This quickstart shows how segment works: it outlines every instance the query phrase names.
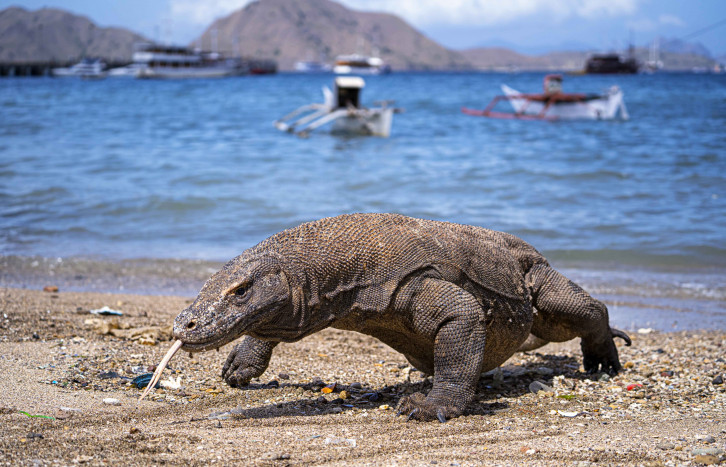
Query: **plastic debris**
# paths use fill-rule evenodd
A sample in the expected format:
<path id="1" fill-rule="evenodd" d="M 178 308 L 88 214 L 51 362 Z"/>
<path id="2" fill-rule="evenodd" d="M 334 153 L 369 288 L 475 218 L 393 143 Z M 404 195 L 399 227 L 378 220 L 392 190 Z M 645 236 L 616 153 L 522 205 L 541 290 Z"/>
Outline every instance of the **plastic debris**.
<path id="1" fill-rule="evenodd" d="M 111 309 L 107 306 L 105 306 L 99 309 L 90 310 L 91 315 L 92 314 L 101 315 L 108 315 L 121 316 L 124 314 L 120 311 Z"/>
<path id="2" fill-rule="evenodd" d="M 133 385 L 140 389 L 145 388 L 149 383 L 153 377 L 153 373 L 145 373 L 138 376 L 131 381 Z M 161 387 L 160 383 L 157 383 L 154 387 L 155 389 Z"/>
<path id="3" fill-rule="evenodd" d="M 181 377 L 177 377 L 175 380 L 173 377 L 169 377 L 169 378 L 159 383 L 157 383 L 157 388 L 160 384 L 162 388 L 168 389 L 180 389 L 181 385 Z M 148 385 L 149 380 L 145 382 L 147 383 L 144 386 Z"/>
<path id="4" fill-rule="evenodd" d="M 18 412 L 32 418 L 44 418 L 52 420 L 55 420 L 55 417 L 50 416 L 46 415 L 29 414 L 29 413 L 24 411 L 20 411 Z"/>
<path id="5" fill-rule="evenodd" d="M 357 443 L 355 438 L 351 438 L 326 437 L 324 441 L 324 445 L 346 445 L 349 447 L 356 447 Z"/>

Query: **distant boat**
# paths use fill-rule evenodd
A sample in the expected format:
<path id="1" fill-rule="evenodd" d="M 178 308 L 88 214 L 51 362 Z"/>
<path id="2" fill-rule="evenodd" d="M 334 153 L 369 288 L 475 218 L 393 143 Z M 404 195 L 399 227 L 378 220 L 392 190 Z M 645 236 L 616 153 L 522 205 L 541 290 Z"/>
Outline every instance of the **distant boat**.
<path id="1" fill-rule="evenodd" d="M 106 64 L 101 59 L 83 58 L 80 62 L 70 67 L 65 68 L 54 68 L 52 71 L 53 76 L 60 77 L 78 77 L 86 79 L 103 79 L 106 75 Z"/>
<path id="2" fill-rule="evenodd" d="M 587 59 L 584 72 L 588 74 L 636 74 L 639 70 L 640 66 L 636 59 L 631 55 L 625 58 L 616 53 L 609 53 L 607 54 L 597 54 L 593 55 Z"/>
<path id="3" fill-rule="evenodd" d="M 297 61 L 294 67 L 296 72 L 307 73 L 326 73 L 331 71 L 332 69 L 331 65 L 323 62 L 315 61 Z"/>
<path id="4" fill-rule="evenodd" d="M 391 129 L 393 114 L 403 110 L 388 106 L 393 101 L 386 101 L 379 103 L 379 107 L 367 108 L 360 105 L 360 93 L 365 84 L 364 80 L 360 77 L 348 76 L 335 77 L 333 92 L 327 87 L 323 87 L 324 102 L 306 105 L 297 109 L 273 123 L 278 130 L 290 132 L 303 137 L 308 136 L 310 132 L 326 124 L 332 124 L 332 133 L 346 135 L 364 135 L 388 137 Z"/>
<path id="5" fill-rule="evenodd" d="M 219 78 L 247 74 L 249 70 L 244 62 L 239 58 L 227 58 L 217 52 L 204 52 L 200 50 L 184 47 L 147 43 L 138 45 L 133 55 L 133 69 L 137 78 L 178 79 L 187 78 Z"/>
<path id="6" fill-rule="evenodd" d="M 336 74 L 376 75 L 390 73 L 391 69 L 381 58 L 357 54 L 341 55 L 337 57 L 332 71 Z"/>
<path id="7" fill-rule="evenodd" d="M 506 119 L 541 120 L 580 119 L 588 119 L 607 120 L 617 118 L 618 113 L 623 120 L 627 120 L 629 116 L 625 106 L 622 91 L 616 86 L 611 87 L 606 93 L 598 94 L 562 93 L 562 75 L 547 75 L 544 80 L 544 92 L 540 94 L 525 94 L 505 85 L 501 86 L 504 94 L 494 98 L 483 111 L 463 107 L 462 112 L 469 115 Z M 501 112 L 493 110 L 500 101 L 509 101 L 514 112 Z"/>
<path id="8" fill-rule="evenodd" d="M 274 74 L 277 72 L 277 64 L 274 60 L 250 58 L 251 59 L 242 59 L 242 65 L 247 68 L 248 72 L 253 75 L 257 75 Z"/>
<path id="9" fill-rule="evenodd" d="M 136 78 L 139 73 L 141 69 L 146 67 L 146 64 L 138 63 L 133 63 L 128 65 L 111 69 L 108 72 L 108 76 L 116 78 L 118 77 L 131 78 Z"/>

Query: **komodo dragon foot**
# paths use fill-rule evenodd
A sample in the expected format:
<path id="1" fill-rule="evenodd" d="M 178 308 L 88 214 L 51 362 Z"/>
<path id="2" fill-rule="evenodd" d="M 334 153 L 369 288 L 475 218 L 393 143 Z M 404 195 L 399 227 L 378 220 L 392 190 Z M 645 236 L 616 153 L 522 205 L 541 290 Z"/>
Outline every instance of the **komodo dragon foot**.
<path id="1" fill-rule="evenodd" d="M 581 347 L 583 355 L 583 366 L 586 372 L 593 374 L 601 371 L 613 376 L 619 372 L 622 368 L 619 359 L 617 349 L 614 342 L 614 337 L 619 337 L 625 341 L 626 346 L 630 346 L 632 342 L 630 338 L 625 332 L 612 328 L 610 330 L 611 335 L 603 341 L 592 339 L 583 338 L 581 342 Z"/>
<path id="2" fill-rule="evenodd" d="M 437 403 L 428 399 L 423 393 L 415 393 L 411 395 L 402 397 L 399 402 L 397 408 L 398 415 L 406 415 L 408 420 L 432 421 L 435 420 L 445 423 L 448 419 L 460 416 L 463 411 L 454 406 Z"/>

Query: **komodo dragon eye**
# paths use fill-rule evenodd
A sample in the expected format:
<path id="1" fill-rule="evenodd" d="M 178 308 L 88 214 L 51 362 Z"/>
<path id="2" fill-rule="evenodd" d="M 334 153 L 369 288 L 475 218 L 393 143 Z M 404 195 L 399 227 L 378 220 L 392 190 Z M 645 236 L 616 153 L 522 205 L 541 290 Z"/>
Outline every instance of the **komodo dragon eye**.
<path id="1" fill-rule="evenodd" d="M 241 286 L 234 290 L 233 295 L 237 297 L 244 297 L 250 289 L 250 286 L 246 284 Z"/>

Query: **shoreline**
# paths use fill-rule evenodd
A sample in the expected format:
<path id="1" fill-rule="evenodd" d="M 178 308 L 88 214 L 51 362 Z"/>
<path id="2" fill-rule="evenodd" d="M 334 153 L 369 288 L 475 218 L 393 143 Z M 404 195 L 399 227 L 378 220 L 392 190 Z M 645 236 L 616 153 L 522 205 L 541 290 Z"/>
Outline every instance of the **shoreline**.
<path id="1" fill-rule="evenodd" d="M 410 367 L 404 357 L 371 337 L 330 328 L 295 343 L 279 345 L 266 372 L 243 390 L 230 388 L 218 376 L 232 342 L 220 351 L 176 356 L 161 379 L 179 382 L 179 388 L 158 389 L 138 404 L 139 391 L 129 380 L 155 366 L 170 344 L 163 330 L 144 341 L 133 332 L 143 327 L 164 328 L 189 300 L 183 297 L 83 292 L 57 292 L 0 288 L 0 302 L 4 315 L 0 324 L 0 371 L 7 381 L 0 404 L 0 449 L 6 461 L 15 464 L 71 463 L 141 465 L 164 463 L 198 465 L 220 464 L 271 465 L 518 465 L 679 465 L 712 464 L 726 460 L 726 361 L 723 356 L 726 340 L 724 330 L 633 333 L 633 347 L 618 345 L 623 371 L 615 377 L 584 375 L 578 340 L 544 346 L 535 352 L 517 354 L 498 369 L 481 376 L 477 396 L 464 416 L 441 423 L 408 422 L 394 413 L 401 395 L 430 389 L 432 381 Z M 88 311 L 106 305 L 124 311 L 121 317 L 91 315 Z M 325 395 L 320 388 L 336 382 L 334 392 Z M 545 384 L 545 391 L 531 392 L 533 382 Z"/>
<path id="2" fill-rule="evenodd" d="M 661 331 L 673 331 L 703 329 L 726 330 L 726 269 L 713 266 L 693 267 L 640 267 L 608 263 L 551 261 L 554 267 L 606 304 L 614 326 L 632 331 L 641 328 L 652 328 Z M 139 258 L 133 259 L 114 259 L 91 257 L 50 258 L 34 256 L 0 255 L 0 286 L 40 291 L 45 286 L 57 286 L 61 292 L 96 292 L 195 297 L 206 280 L 223 266 L 224 262 L 203 260 Z"/>

